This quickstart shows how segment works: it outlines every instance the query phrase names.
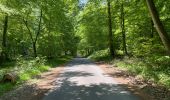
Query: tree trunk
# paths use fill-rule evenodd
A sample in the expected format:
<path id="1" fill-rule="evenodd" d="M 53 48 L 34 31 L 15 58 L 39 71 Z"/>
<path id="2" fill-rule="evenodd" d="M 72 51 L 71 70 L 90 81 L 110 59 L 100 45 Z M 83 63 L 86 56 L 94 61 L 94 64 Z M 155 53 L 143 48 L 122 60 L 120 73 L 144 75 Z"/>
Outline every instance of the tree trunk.
<path id="1" fill-rule="evenodd" d="M 4 60 L 5 60 L 8 58 L 7 55 L 8 57 L 7 53 L 6 48 L 7 50 L 7 36 L 8 22 L 8 15 L 6 15 L 4 21 L 3 35 L 2 37 L 3 37 L 2 43 L 3 51 L 2 49 L 2 54 L 1 54 Z"/>
<path id="2" fill-rule="evenodd" d="M 112 19 L 111 10 L 111 6 L 110 2 L 111 4 L 110 0 L 107 0 L 108 10 L 108 22 L 109 36 L 109 48 L 111 57 L 115 57 L 115 54 L 113 44 L 113 39 L 112 26 Z"/>
<path id="3" fill-rule="evenodd" d="M 38 39 L 38 35 L 39 36 L 41 32 L 41 28 L 42 18 L 42 10 L 41 8 L 39 21 L 38 29 L 35 39 L 35 43 L 36 43 Z"/>
<path id="4" fill-rule="evenodd" d="M 37 50 L 36 46 L 38 38 L 38 36 L 39 36 L 41 32 L 41 28 L 42 18 L 42 8 L 40 12 L 40 17 L 39 22 L 38 29 L 35 39 L 33 43 L 34 57 L 37 57 Z"/>
<path id="5" fill-rule="evenodd" d="M 36 43 L 36 42 L 31 43 L 33 44 L 33 49 L 35 59 L 37 56 Z"/>
<path id="6" fill-rule="evenodd" d="M 123 50 L 126 56 L 127 55 L 128 55 L 126 43 L 126 39 L 125 28 L 125 24 L 124 11 L 124 6 L 122 2 L 121 9 L 121 24 L 122 34 L 123 46 Z"/>
<path id="7" fill-rule="evenodd" d="M 154 36 L 154 24 L 151 18 L 151 38 L 155 37 Z"/>
<path id="8" fill-rule="evenodd" d="M 161 21 L 160 22 L 159 13 L 157 11 L 154 3 L 153 0 L 146 0 L 148 8 L 150 13 L 155 26 L 156 26 L 156 30 L 157 30 L 162 41 L 169 54 L 170 54 L 170 39 L 166 31 L 165 30 L 163 25 Z"/>
<path id="9" fill-rule="evenodd" d="M 39 20 L 38 31 L 37 31 L 35 39 L 33 37 L 31 30 L 29 29 L 27 21 L 23 19 L 24 23 L 27 28 L 29 32 L 30 37 L 32 41 L 33 50 L 34 54 L 34 57 L 37 57 L 37 50 L 36 45 L 38 38 L 39 34 L 40 36 L 41 30 L 42 16 L 42 8 L 40 11 L 40 16 Z"/>

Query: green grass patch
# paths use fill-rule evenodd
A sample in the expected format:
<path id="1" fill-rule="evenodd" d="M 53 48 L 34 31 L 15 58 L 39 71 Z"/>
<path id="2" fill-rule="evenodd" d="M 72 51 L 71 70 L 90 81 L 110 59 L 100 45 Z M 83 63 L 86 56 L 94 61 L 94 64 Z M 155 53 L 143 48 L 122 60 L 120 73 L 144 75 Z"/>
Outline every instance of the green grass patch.
<path id="1" fill-rule="evenodd" d="M 107 48 L 106 50 L 101 50 L 94 53 L 87 58 L 94 60 L 95 61 L 111 61 L 112 60 L 110 56 L 109 55 Z"/>
<path id="2" fill-rule="evenodd" d="M 0 95 L 4 94 L 5 92 L 9 91 L 15 87 L 17 85 L 10 83 L 6 83 L 4 84 L 0 84 Z"/>
<path id="3" fill-rule="evenodd" d="M 47 65 L 51 67 L 56 67 L 64 64 L 70 61 L 72 58 L 71 56 L 63 56 L 55 58 L 51 59 L 48 59 L 47 61 Z"/>

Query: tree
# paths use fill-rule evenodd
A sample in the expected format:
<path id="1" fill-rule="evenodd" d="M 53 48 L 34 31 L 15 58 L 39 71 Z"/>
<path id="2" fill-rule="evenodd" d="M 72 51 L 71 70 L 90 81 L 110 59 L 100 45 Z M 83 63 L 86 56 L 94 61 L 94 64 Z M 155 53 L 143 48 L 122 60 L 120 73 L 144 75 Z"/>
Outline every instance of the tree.
<path id="1" fill-rule="evenodd" d="M 24 19 L 23 18 L 24 23 L 28 30 L 28 32 L 32 41 L 32 44 L 34 53 L 34 57 L 37 57 L 37 47 L 36 46 L 38 38 L 41 32 L 42 16 L 42 9 L 40 10 L 39 23 L 38 21 L 39 25 L 38 23 L 38 28 L 37 32 L 35 36 L 35 37 L 34 39 L 31 31 L 28 25 L 28 21 Z"/>
<path id="2" fill-rule="evenodd" d="M 164 28 L 164 27 L 161 21 L 160 22 L 159 14 L 157 10 L 153 1 L 154 0 L 146 0 L 148 8 L 150 13 L 155 26 L 156 26 L 156 28 L 163 43 L 169 54 L 170 52 L 170 39 L 165 29 Z"/>
<path id="3" fill-rule="evenodd" d="M 125 26 L 125 16 L 124 18 L 125 14 L 124 9 L 124 3 L 123 5 L 124 2 L 122 0 L 121 7 L 121 26 L 122 34 L 123 46 L 123 50 L 126 55 L 128 55 L 126 43 L 126 39 Z"/>
<path id="4" fill-rule="evenodd" d="M 8 23 L 8 14 L 6 14 L 4 20 L 4 24 L 3 33 L 3 37 L 2 44 L 3 48 L 2 46 L 3 49 L 1 53 L 2 57 L 2 59 L 6 60 L 8 57 L 6 49 L 7 51 L 7 37 Z"/>
<path id="5" fill-rule="evenodd" d="M 77 27 L 76 32 L 76 36 L 77 34 L 80 38 L 81 36 L 81 40 L 79 44 L 79 52 L 81 52 L 86 56 L 90 55 L 96 51 L 101 50 L 108 48 L 108 22 L 106 9 L 106 5 L 104 5 L 101 3 L 97 3 L 93 1 L 89 2 L 88 3 L 84 8 L 84 9 L 80 11 L 77 17 L 77 23 L 78 23 L 76 27 Z M 96 7 L 97 6 L 99 7 Z"/>
<path id="6" fill-rule="evenodd" d="M 111 4 L 110 0 L 107 0 L 108 14 L 108 23 L 109 37 L 109 48 L 111 57 L 114 57 L 115 55 L 115 53 L 113 45 L 113 39 L 112 26 L 112 21 L 111 8 Z"/>

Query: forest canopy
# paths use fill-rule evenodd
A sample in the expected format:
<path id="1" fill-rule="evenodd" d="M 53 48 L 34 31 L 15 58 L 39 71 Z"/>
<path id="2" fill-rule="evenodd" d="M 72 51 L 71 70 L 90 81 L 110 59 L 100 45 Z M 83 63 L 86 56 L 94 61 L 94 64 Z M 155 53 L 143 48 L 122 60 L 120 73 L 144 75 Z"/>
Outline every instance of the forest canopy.
<path id="1" fill-rule="evenodd" d="M 169 1 L 162 2 L 160 1 L 151 2 L 155 7 L 157 17 L 155 17 L 159 19 L 159 23 L 153 15 L 152 11 L 148 9 L 150 3 L 146 1 L 126 0 L 83 0 L 78 1 L 74 0 L 60 0 L 56 1 L 50 0 L 41 0 L 37 1 L 31 0 L 23 0 L 25 1 L 17 0 L 1 0 L 0 8 L 1 14 L 0 12 L 1 28 L 0 30 L 1 40 L 0 50 L 1 54 L 1 61 L 7 59 L 15 59 L 19 55 L 28 56 L 32 56 L 37 57 L 37 55 L 47 56 L 49 58 L 66 54 L 76 55 L 77 53 L 86 56 L 90 55 L 96 51 L 109 49 L 112 55 L 118 55 L 121 53 L 127 55 L 141 56 L 147 54 L 157 54 L 166 55 L 169 50 L 169 24 L 168 18 L 169 6 L 168 8 Z M 151 14 L 148 12 L 151 11 Z"/>

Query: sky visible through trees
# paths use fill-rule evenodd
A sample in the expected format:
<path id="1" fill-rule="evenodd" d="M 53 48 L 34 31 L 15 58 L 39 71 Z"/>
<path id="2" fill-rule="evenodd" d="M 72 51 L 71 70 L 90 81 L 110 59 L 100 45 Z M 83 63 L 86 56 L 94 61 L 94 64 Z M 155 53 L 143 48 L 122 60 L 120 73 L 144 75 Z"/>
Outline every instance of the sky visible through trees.
<path id="1" fill-rule="evenodd" d="M 89 1 L 87 0 L 80 0 L 80 3 L 83 3 L 85 4 Z"/>

